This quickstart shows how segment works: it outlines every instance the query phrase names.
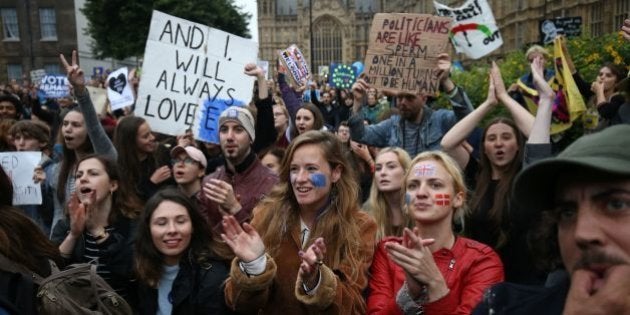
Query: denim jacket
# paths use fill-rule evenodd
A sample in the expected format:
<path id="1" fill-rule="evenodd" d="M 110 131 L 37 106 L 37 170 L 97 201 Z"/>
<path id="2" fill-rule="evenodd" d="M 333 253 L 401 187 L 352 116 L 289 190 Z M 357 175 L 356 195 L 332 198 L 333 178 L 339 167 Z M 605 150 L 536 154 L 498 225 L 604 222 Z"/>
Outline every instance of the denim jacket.
<path id="1" fill-rule="evenodd" d="M 408 152 L 412 158 L 420 152 L 430 150 L 438 150 L 441 148 L 440 143 L 443 135 L 461 119 L 472 111 L 473 107 L 468 97 L 463 89 L 456 87 L 449 97 L 453 110 L 440 109 L 434 110 L 425 105 L 423 109 L 423 115 L 421 123 L 420 138 L 420 145 L 416 148 L 415 152 Z M 395 115 L 375 125 L 364 126 L 363 121 L 363 116 L 360 112 L 353 115 L 348 122 L 350 128 L 351 138 L 355 141 L 368 145 L 378 147 L 384 147 L 393 146 L 403 148 L 403 135 L 405 122 L 399 115 Z"/>

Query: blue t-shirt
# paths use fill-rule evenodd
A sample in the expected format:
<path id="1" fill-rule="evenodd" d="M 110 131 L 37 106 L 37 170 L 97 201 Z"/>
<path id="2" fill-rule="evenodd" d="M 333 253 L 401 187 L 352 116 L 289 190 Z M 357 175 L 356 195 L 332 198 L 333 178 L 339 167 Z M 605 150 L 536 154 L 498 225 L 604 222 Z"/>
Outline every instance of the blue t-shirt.
<path id="1" fill-rule="evenodd" d="M 172 312 L 172 302 L 170 298 L 170 294 L 172 289 L 173 283 L 180 269 L 179 265 L 170 266 L 166 265 L 164 267 L 164 272 L 159 282 L 158 291 L 158 308 L 157 315 L 170 315 Z"/>

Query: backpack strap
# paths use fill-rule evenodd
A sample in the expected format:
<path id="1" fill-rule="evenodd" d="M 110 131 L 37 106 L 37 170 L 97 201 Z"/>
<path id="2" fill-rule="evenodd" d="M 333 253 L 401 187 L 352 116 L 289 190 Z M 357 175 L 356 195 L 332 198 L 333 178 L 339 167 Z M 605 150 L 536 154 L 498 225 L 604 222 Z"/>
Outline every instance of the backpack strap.
<path id="1" fill-rule="evenodd" d="M 95 297 L 96 303 L 97 301 L 98 310 L 104 313 L 107 312 L 107 308 L 105 304 L 101 300 L 99 292 L 97 288 L 97 281 L 101 280 L 102 282 L 102 278 L 98 278 L 97 270 L 97 266 L 95 265 L 91 265 L 90 270 L 90 281 L 93 293 Z"/>

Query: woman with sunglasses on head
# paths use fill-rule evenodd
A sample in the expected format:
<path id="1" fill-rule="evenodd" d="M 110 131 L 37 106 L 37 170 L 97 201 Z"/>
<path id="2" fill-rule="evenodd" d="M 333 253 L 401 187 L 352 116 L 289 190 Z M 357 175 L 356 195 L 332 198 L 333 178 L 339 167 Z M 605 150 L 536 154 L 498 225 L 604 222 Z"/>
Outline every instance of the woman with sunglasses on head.
<path id="1" fill-rule="evenodd" d="M 490 247 L 470 239 L 458 236 L 454 232 L 454 221 L 463 214 L 466 207 L 466 188 L 462 174 L 456 162 L 445 153 L 438 151 L 428 151 L 420 154 L 413 160 L 404 178 L 406 213 L 415 224 L 413 230 L 405 227 L 402 238 L 392 237 L 384 239 L 378 246 L 370 271 L 370 295 L 367 300 L 369 314 L 469 314 L 482 298 L 484 291 L 492 285 L 503 281 L 503 268 L 500 258 Z"/>
<path id="2" fill-rule="evenodd" d="M 222 238 L 235 253 L 225 290 L 227 303 L 236 311 L 249 314 L 308 314 L 315 313 L 338 314 L 365 314 L 365 303 L 362 293 L 367 284 L 367 271 L 373 255 L 375 225 L 371 218 L 359 209 L 357 185 L 342 151 L 341 143 L 333 134 L 321 131 L 308 131 L 295 139 L 288 148 L 280 170 L 280 182 L 255 210 L 251 224 L 245 223 L 241 226 L 232 215 L 224 217 Z"/>

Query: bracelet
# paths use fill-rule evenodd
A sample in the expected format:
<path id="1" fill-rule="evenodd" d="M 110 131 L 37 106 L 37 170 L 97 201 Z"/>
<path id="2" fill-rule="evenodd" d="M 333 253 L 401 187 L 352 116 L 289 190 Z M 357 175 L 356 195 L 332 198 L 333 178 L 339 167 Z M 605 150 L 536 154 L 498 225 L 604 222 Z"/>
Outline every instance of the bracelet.
<path id="1" fill-rule="evenodd" d="M 428 302 L 428 287 L 423 284 L 420 296 L 414 300 L 410 295 L 406 280 L 403 285 L 398 292 L 396 298 L 396 302 L 403 314 L 411 314 L 420 315 L 424 314 L 424 310 L 423 305 Z"/>

